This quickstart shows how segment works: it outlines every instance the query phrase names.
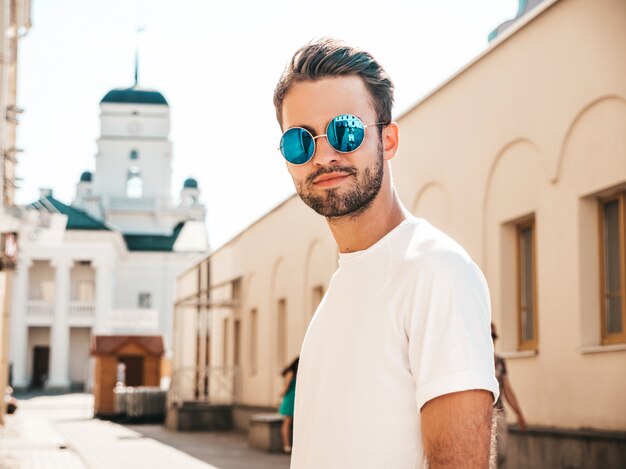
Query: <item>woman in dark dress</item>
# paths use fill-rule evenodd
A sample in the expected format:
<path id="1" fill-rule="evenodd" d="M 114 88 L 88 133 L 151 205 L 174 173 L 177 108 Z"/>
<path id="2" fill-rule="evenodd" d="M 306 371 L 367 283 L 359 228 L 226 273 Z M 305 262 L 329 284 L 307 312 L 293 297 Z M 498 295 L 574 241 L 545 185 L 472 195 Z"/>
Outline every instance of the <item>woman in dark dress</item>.
<path id="1" fill-rule="evenodd" d="M 506 460 L 506 442 L 508 429 L 507 427 L 506 414 L 503 403 L 504 398 L 517 415 L 518 425 L 523 432 L 526 428 L 526 422 L 511 383 L 508 377 L 506 365 L 504 358 L 494 353 L 494 359 L 496 378 L 499 384 L 500 394 L 498 399 L 495 405 L 497 418 L 497 438 L 496 442 L 497 450 L 497 466 L 502 468 Z M 498 336 L 494 323 L 492 321 L 491 326 L 491 335 L 495 347 L 495 342 Z"/>

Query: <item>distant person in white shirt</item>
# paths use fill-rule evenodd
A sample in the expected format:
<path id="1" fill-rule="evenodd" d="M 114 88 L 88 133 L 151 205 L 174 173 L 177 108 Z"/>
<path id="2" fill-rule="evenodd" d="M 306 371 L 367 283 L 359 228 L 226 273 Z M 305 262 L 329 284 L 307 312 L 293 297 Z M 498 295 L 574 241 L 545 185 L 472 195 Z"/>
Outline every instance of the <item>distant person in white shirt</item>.
<path id="1" fill-rule="evenodd" d="M 291 469 L 344 469 L 487 468 L 490 463 L 493 403 L 498 396 L 490 331 L 490 302 L 485 278 L 460 245 L 422 219 L 415 218 L 401 205 L 392 182 L 390 161 L 398 151 L 399 129 L 391 119 L 394 86 L 386 73 L 369 53 L 328 38 L 304 46 L 296 52 L 275 89 L 274 104 L 283 135 L 279 145 L 301 200 L 326 219 L 339 249 L 339 266 L 309 326 L 302 346 L 296 391 Z M 354 138 L 349 142 L 341 138 L 347 126 Z"/>

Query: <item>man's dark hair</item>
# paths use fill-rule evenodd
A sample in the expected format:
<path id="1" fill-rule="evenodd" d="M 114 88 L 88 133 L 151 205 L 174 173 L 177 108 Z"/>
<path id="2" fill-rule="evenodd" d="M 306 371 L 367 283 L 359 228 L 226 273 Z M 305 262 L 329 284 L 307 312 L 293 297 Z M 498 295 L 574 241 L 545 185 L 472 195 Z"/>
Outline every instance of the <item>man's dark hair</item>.
<path id="1" fill-rule="evenodd" d="M 305 81 L 313 81 L 325 78 L 344 76 L 357 76 L 361 78 L 369 91 L 372 99 L 372 105 L 377 115 L 378 122 L 391 122 L 394 86 L 390 78 L 382 67 L 370 53 L 354 47 L 349 46 L 342 42 L 331 38 L 324 38 L 312 42 L 299 49 L 294 55 L 281 77 L 276 87 L 273 98 L 278 122 L 282 127 L 282 108 L 284 97 L 294 84 Z"/>

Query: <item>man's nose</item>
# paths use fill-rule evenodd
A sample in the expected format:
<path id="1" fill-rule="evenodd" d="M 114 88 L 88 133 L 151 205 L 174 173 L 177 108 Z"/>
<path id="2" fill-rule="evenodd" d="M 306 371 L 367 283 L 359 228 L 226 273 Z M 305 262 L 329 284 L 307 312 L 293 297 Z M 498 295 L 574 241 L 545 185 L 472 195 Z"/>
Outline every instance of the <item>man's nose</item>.
<path id="1" fill-rule="evenodd" d="M 338 161 L 340 157 L 339 153 L 335 151 L 333 147 L 329 143 L 326 136 L 320 136 L 315 140 L 316 144 L 315 153 L 313 157 L 313 164 L 317 166 L 326 166 L 333 163 Z"/>

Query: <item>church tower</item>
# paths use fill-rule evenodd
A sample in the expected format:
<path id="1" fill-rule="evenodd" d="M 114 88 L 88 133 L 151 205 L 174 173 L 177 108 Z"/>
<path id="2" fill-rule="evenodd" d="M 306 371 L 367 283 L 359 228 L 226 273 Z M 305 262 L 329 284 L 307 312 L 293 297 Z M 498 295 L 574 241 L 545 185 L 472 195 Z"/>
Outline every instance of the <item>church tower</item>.
<path id="1" fill-rule="evenodd" d="M 169 139 L 169 106 L 163 95 L 157 91 L 144 89 L 135 85 L 131 88 L 110 90 L 101 101 L 101 135 L 98 141 L 94 190 L 94 195 L 99 195 L 110 200 L 114 204 L 122 199 L 133 199 L 142 200 L 144 204 L 151 202 L 158 206 L 166 206 L 170 196 L 172 145 Z"/>
<path id="2" fill-rule="evenodd" d="M 97 141 L 96 167 L 93 173 L 84 172 L 77 187 L 77 195 L 73 205 L 83 209 L 92 216 L 127 235 L 147 235 L 170 236 L 181 222 L 205 222 L 205 207 L 199 202 L 199 189 L 195 179 L 188 178 L 182 189 L 180 203 L 173 200 L 171 190 L 172 143 L 169 139 L 170 119 L 169 104 L 163 95 L 158 91 L 140 87 L 136 80 L 134 85 L 128 88 L 119 88 L 109 91 L 100 101 L 101 115 L 100 136 Z"/>

